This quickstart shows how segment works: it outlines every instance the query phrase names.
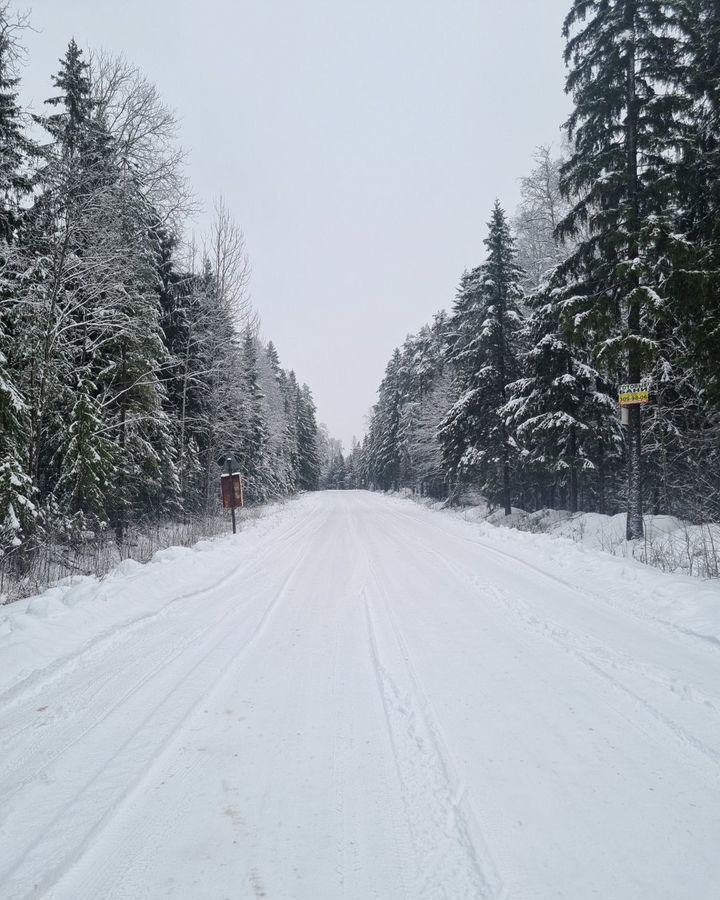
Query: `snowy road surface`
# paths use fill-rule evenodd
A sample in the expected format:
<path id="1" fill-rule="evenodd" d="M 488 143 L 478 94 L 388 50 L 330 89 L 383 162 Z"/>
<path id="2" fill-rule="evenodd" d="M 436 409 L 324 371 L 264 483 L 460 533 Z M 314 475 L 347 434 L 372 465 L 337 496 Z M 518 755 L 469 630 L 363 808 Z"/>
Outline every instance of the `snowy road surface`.
<path id="1" fill-rule="evenodd" d="M 248 532 L 131 572 L 122 583 L 132 615 L 68 653 L 61 634 L 86 621 L 89 605 L 38 624 L 57 642 L 56 659 L 18 677 L 0 693 L 0 897 L 68 900 L 276 898 L 280 900 L 471 900 L 478 897 L 517 900 L 716 900 L 720 895 L 720 644 L 655 615 L 632 600 L 644 591 L 646 569 L 629 568 L 632 580 L 609 593 L 594 576 L 565 571 L 510 531 L 493 538 L 466 522 L 401 501 L 364 493 L 328 493 L 303 497 L 281 511 L 259 541 Z M 99 607 L 123 610 L 122 595 Z M 605 564 L 586 554 L 598 574 Z M 647 585 L 663 577 L 647 570 Z"/>

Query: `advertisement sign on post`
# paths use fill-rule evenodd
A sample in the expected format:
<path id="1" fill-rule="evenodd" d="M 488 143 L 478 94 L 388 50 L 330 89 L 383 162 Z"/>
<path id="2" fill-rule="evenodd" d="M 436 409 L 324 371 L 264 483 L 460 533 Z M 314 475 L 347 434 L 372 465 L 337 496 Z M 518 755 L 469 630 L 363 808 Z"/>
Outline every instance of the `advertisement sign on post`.
<path id="1" fill-rule="evenodd" d="M 625 407 L 635 405 L 647 405 L 650 401 L 650 394 L 649 385 L 645 383 L 638 383 L 636 384 L 627 384 L 621 385 L 619 389 L 618 402 L 621 407 Z"/>

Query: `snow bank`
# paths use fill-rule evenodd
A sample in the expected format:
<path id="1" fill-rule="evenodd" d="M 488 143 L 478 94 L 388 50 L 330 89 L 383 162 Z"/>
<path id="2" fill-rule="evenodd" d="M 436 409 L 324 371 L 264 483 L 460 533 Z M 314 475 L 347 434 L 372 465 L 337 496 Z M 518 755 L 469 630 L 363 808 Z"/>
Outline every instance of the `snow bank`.
<path id="1" fill-rule="evenodd" d="M 158 551 L 148 563 L 142 564 L 131 559 L 122 561 L 104 577 L 84 576 L 67 577 L 43 593 L 0 607 L 0 691 L 5 692 L 32 681 L 34 674 L 51 666 L 58 666 L 99 642 L 120 639 L 117 635 L 130 633 L 133 624 L 145 621 L 148 617 L 161 615 L 170 604 L 200 593 L 217 584 L 252 560 L 267 534 L 290 515 L 288 506 L 279 504 L 266 507 L 262 516 L 253 515 L 244 520 L 245 529 L 236 535 L 230 534 L 200 542 L 192 547 L 171 547 Z M 212 577 L 208 578 L 207 564 L 198 565 L 198 554 L 213 550 Z"/>
<path id="2" fill-rule="evenodd" d="M 566 511 L 544 510 L 529 514 L 516 508 L 509 518 L 496 511 L 489 515 L 486 505 L 464 509 L 445 507 L 442 503 L 421 501 L 421 505 L 438 512 L 456 528 L 473 533 L 483 546 L 494 547 L 509 560 L 545 573 L 550 567 L 559 582 L 590 596 L 602 604 L 618 605 L 633 610 L 639 617 L 660 620 L 688 633 L 720 645 L 720 582 L 715 579 L 702 580 L 695 576 L 705 574 L 703 552 L 720 551 L 720 526 L 691 526 L 669 516 L 646 516 L 646 541 L 626 542 L 625 537 L 625 515 L 605 516 L 595 513 L 570 514 Z"/>
<path id="3" fill-rule="evenodd" d="M 608 552 L 615 556 L 634 559 L 670 573 L 680 573 L 708 578 L 717 578 L 720 574 L 720 524 L 692 525 L 675 517 L 665 515 L 645 517 L 645 536 L 643 540 L 626 541 L 626 517 L 624 513 L 611 516 L 596 513 L 582 513 L 572 514 L 566 511 L 545 509 L 529 514 L 516 509 L 509 518 L 497 511 L 486 519 L 490 524 L 517 528 L 524 531 L 546 533 L 552 536 L 568 538 L 589 548 Z"/>
<path id="4" fill-rule="evenodd" d="M 622 558 L 637 560 L 667 573 L 684 574 L 706 578 L 720 578 L 720 524 L 693 525 L 675 517 L 666 515 L 648 515 L 644 517 L 645 527 L 645 539 L 634 541 L 626 541 L 626 515 L 622 513 L 610 516 L 597 513 L 571 513 L 567 510 L 543 509 L 530 513 L 520 508 L 513 507 L 510 516 L 505 516 L 503 509 L 491 509 L 485 500 L 474 497 L 471 503 L 461 502 L 456 506 L 450 506 L 448 502 L 422 497 L 408 489 L 397 492 L 388 492 L 389 496 L 412 500 L 428 509 L 448 511 L 468 522 L 482 522 L 495 526 L 548 535 L 557 538 L 566 538 L 589 549 L 600 550 Z"/>

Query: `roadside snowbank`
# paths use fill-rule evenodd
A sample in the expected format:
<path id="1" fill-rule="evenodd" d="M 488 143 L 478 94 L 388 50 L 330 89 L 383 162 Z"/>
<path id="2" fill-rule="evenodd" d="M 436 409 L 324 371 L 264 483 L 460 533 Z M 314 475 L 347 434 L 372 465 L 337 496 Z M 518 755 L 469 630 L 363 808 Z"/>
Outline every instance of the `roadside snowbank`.
<path id="1" fill-rule="evenodd" d="M 485 505 L 466 508 L 449 508 L 436 501 L 423 501 L 421 505 L 440 513 L 455 531 L 472 534 L 484 548 L 493 548 L 511 563 L 545 572 L 550 566 L 559 583 L 570 587 L 602 603 L 632 610 L 638 617 L 659 620 L 684 632 L 720 645 L 720 581 L 698 579 L 698 556 L 691 556 L 692 566 L 683 563 L 684 541 L 687 533 L 699 535 L 702 529 L 664 517 L 646 517 L 648 550 L 659 554 L 665 546 L 676 552 L 677 568 L 671 571 L 668 565 L 652 567 L 644 563 L 643 542 L 628 543 L 624 538 L 625 517 L 578 514 L 549 510 L 531 514 L 515 508 L 510 518 L 496 512 L 489 514 Z M 716 548 L 720 548 L 720 526 L 711 526 L 711 532 Z M 404 502 L 418 503 L 405 494 Z"/>
<path id="2" fill-rule="evenodd" d="M 626 541 L 626 515 L 622 513 L 610 516 L 597 513 L 571 513 L 566 510 L 544 509 L 529 513 L 522 509 L 513 507 L 510 516 L 505 516 L 503 509 L 492 509 L 482 499 L 456 507 L 447 507 L 445 502 L 421 498 L 407 489 L 389 495 L 413 500 L 430 509 L 444 510 L 462 516 L 466 521 L 481 522 L 496 526 L 569 539 L 590 549 L 603 551 L 622 558 L 636 560 L 668 573 L 683 574 L 705 578 L 720 578 L 720 523 L 693 525 L 675 517 L 666 515 L 648 515 L 644 517 L 646 535 L 642 541 Z"/>
<path id="3" fill-rule="evenodd" d="M 245 518 L 243 531 L 199 542 L 191 547 L 170 547 L 156 552 L 148 563 L 142 564 L 130 559 L 124 560 L 104 577 L 78 576 L 65 578 L 43 593 L 0 607 L 0 690 L 6 692 L 32 681 L 34 673 L 61 666 L 64 660 L 73 658 L 79 651 L 90 650 L 94 645 L 127 637 L 133 626 L 162 615 L 173 603 L 213 590 L 253 559 L 268 533 L 287 520 L 290 514 L 289 505 L 279 504 L 263 508 L 263 515 Z M 211 552 L 212 577 L 208 578 L 208 566 L 199 555 Z"/>
<path id="4" fill-rule="evenodd" d="M 561 510 L 542 510 L 529 514 L 517 510 L 508 522 L 504 521 L 505 517 L 494 513 L 489 520 L 496 525 L 509 525 L 525 531 L 547 533 L 553 536 L 569 538 L 590 548 L 604 551 L 625 558 L 632 558 L 669 573 L 680 573 L 708 578 L 720 577 L 720 524 L 693 525 L 672 516 L 662 515 L 645 515 L 645 536 L 643 540 L 627 541 L 625 537 L 626 525 L 626 514 L 604 515 L 597 513 L 571 513 Z"/>

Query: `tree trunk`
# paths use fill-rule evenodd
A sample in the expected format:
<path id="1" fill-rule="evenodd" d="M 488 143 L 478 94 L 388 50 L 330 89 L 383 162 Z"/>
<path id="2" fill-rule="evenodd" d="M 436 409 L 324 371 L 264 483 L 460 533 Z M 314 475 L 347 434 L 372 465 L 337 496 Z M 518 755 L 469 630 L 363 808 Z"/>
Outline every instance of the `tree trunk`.
<path id="1" fill-rule="evenodd" d="M 578 477 L 576 461 L 577 448 L 576 431 L 574 424 L 570 430 L 570 486 L 569 509 L 570 513 L 576 513 L 578 509 Z"/>
<path id="2" fill-rule="evenodd" d="M 50 362 L 53 340 L 55 315 L 61 283 L 70 241 L 69 214 L 65 222 L 65 231 L 59 257 L 55 262 L 55 268 L 43 340 L 43 346 L 39 377 L 40 377 L 37 404 L 34 417 L 35 421 L 34 433 L 31 438 L 30 467 L 30 473 L 36 484 L 41 485 L 41 460 L 43 447 L 45 418 Z"/>
<path id="3" fill-rule="evenodd" d="M 510 467 L 509 461 L 506 454 L 503 466 L 503 491 L 504 511 L 506 516 L 511 515 L 511 490 Z"/>
<path id="4" fill-rule="evenodd" d="M 639 226 L 639 213 L 637 139 L 638 117 L 636 87 L 636 56 L 633 42 L 629 47 L 626 65 L 626 102 L 627 114 L 625 140 L 627 163 L 627 179 L 630 220 L 627 228 L 630 239 L 628 243 L 628 257 L 631 262 L 639 256 L 639 243 L 637 237 Z M 628 477 L 628 501 L 626 535 L 628 540 L 643 538 L 644 533 L 642 499 L 641 470 L 641 446 L 642 430 L 641 407 L 636 405 L 629 408 L 627 473 Z M 637 275 L 633 272 L 629 277 L 628 292 L 631 296 L 628 309 L 628 336 L 631 341 L 628 352 L 628 379 L 630 383 L 638 383 L 641 379 L 641 362 L 637 348 L 632 342 L 632 338 L 640 335 L 641 315 L 639 300 L 633 292 L 639 283 Z M 628 2 L 626 8 L 626 23 L 629 35 L 635 33 L 636 3 Z"/>
<path id="5" fill-rule="evenodd" d="M 115 532 L 118 545 L 122 545 L 124 537 L 126 511 L 125 506 L 125 474 L 127 439 L 127 361 L 126 348 L 123 342 L 121 353 L 121 379 L 119 425 L 119 434 L 120 460 L 119 475 L 116 490 L 116 513 Z"/>
<path id="6" fill-rule="evenodd" d="M 184 519 L 187 515 L 186 481 L 185 474 L 185 446 L 186 416 L 188 381 L 190 342 L 189 337 L 186 346 L 184 365 L 181 410 L 181 426 L 179 456 L 179 476 L 181 496 L 182 496 Z"/>
<path id="7" fill-rule="evenodd" d="M 644 533 L 641 476 L 641 408 L 638 404 L 629 408 L 628 442 L 627 453 L 628 479 L 628 501 L 626 535 L 627 540 L 641 539 Z"/>

